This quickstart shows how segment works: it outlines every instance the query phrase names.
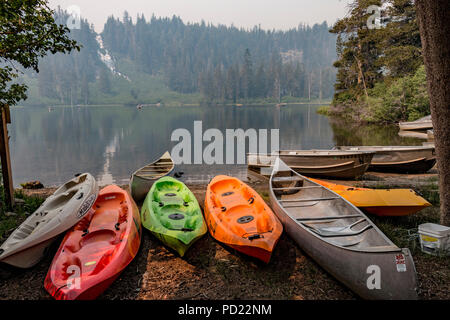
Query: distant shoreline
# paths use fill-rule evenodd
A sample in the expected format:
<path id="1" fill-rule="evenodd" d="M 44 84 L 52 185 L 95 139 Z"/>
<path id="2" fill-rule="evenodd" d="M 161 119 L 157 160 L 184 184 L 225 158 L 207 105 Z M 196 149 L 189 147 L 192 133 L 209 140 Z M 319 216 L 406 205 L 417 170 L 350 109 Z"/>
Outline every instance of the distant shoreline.
<path id="1" fill-rule="evenodd" d="M 34 105 L 30 104 L 13 106 L 12 109 L 17 108 L 39 107 L 42 108 L 52 108 L 83 107 L 83 108 L 90 107 L 128 107 L 135 108 L 139 105 L 143 105 L 143 108 L 153 107 L 157 108 L 172 107 L 215 107 L 228 106 L 232 107 L 263 106 L 276 106 L 278 103 L 260 103 L 252 102 L 250 103 L 244 103 L 240 104 L 236 103 L 212 104 L 165 104 L 158 106 L 155 104 L 138 104 L 134 105 L 126 104 L 103 104 L 81 105 Z M 299 105 L 326 105 L 332 102 L 330 101 L 312 101 L 310 102 L 300 102 L 284 103 L 283 102 L 284 106 Z"/>

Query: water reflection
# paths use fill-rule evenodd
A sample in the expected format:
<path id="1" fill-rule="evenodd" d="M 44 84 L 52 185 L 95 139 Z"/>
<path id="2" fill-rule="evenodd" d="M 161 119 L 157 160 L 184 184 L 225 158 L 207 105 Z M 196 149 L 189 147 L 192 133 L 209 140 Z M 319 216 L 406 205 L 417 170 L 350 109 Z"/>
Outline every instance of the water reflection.
<path id="1" fill-rule="evenodd" d="M 31 180 L 39 180 L 46 185 L 59 185 L 79 172 L 91 172 L 103 184 L 112 183 L 125 184 L 134 170 L 162 155 L 166 150 L 170 151 L 177 142 L 170 142 L 172 132 L 179 128 L 185 128 L 193 134 L 194 121 L 203 121 L 203 132 L 210 128 L 217 128 L 225 134 L 225 129 L 280 129 L 280 148 L 287 149 L 331 148 L 336 145 L 383 144 L 421 144 L 414 139 L 402 138 L 398 136 L 398 129 L 386 127 L 374 127 L 354 128 L 346 124 L 340 124 L 316 113 L 318 106 L 310 105 L 297 105 L 278 108 L 270 106 L 232 107 L 146 107 L 141 110 L 131 107 L 55 107 L 51 109 L 37 107 L 17 108 L 12 110 L 12 123 L 10 127 L 13 180 L 16 186 L 23 182 Z M 185 165 L 178 168 L 188 181 L 207 181 L 217 174 L 229 174 L 245 179 L 247 171 L 245 166 L 213 165 L 215 166 Z"/>

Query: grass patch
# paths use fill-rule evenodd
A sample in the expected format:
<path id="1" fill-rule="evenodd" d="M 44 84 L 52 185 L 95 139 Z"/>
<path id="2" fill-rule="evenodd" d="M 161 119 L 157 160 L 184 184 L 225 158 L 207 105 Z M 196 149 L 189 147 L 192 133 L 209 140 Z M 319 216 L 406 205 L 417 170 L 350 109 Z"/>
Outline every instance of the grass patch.
<path id="1" fill-rule="evenodd" d="M 381 230 L 381 231 L 399 247 L 406 247 L 410 249 L 413 254 L 422 254 L 418 236 L 418 225 L 425 223 L 435 223 L 439 224 L 439 216 L 440 212 L 439 207 L 428 207 L 416 214 L 404 217 L 385 217 L 369 216 L 372 220 Z"/>
<path id="2" fill-rule="evenodd" d="M 316 111 L 317 113 L 322 115 L 329 116 L 330 114 L 330 106 L 325 105 L 320 107 L 319 107 L 317 111 Z"/>

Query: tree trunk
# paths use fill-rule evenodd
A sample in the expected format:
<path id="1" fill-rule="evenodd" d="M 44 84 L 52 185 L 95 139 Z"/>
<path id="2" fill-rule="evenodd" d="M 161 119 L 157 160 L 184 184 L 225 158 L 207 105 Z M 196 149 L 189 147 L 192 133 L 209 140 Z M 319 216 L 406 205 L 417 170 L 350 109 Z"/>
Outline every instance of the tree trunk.
<path id="1" fill-rule="evenodd" d="M 12 177 L 11 164 L 9 148 L 9 138 L 8 134 L 7 125 L 11 122 L 10 115 L 9 106 L 0 106 L 0 147 L 1 169 L 5 198 L 6 203 L 5 204 L 6 209 L 12 209 L 15 203 L 14 192 Z"/>
<path id="2" fill-rule="evenodd" d="M 436 150 L 437 155 L 440 187 L 441 217 L 441 224 L 450 226 L 450 92 L 449 88 L 450 80 L 450 42 L 449 38 L 450 30 L 450 21 L 448 15 L 450 11 L 450 0 L 416 0 L 417 15 L 419 24 L 425 65 L 427 74 L 428 89 L 430 100 L 432 119 L 434 129 Z"/>

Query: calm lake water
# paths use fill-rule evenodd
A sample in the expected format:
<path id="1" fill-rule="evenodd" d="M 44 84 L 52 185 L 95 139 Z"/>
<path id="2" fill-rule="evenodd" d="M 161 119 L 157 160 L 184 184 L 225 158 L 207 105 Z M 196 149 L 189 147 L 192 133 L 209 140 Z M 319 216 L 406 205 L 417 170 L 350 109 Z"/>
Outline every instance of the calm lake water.
<path id="1" fill-rule="evenodd" d="M 280 149 L 327 149 L 337 145 L 420 145 L 422 140 L 398 137 L 398 128 L 394 126 L 371 126 L 361 127 L 348 123 L 337 122 L 316 113 L 318 105 L 292 105 L 287 107 L 263 106 L 237 107 L 224 106 L 220 107 L 146 107 L 141 110 L 131 107 L 108 106 L 104 107 L 55 107 L 51 109 L 39 107 L 25 107 L 13 108 L 11 112 L 12 123 L 9 127 L 13 177 L 15 187 L 26 181 L 39 180 L 46 186 L 55 186 L 65 182 L 77 173 L 89 172 L 97 178 L 100 185 L 113 183 L 120 184 L 127 184 L 131 173 L 136 169 L 156 159 L 166 151 L 170 151 L 179 142 L 171 142 L 172 131 L 181 128 L 189 130 L 193 135 L 194 121 L 203 121 L 203 132 L 210 128 L 217 128 L 225 135 L 225 129 L 280 129 Z M 233 175 L 245 180 L 247 174 L 246 165 L 220 165 L 206 166 L 196 165 L 184 165 L 176 168 L 184 173 L 184 179 L 190 182 L 207 181 L 217 174 Z"/>

